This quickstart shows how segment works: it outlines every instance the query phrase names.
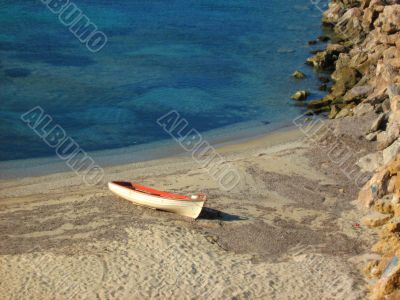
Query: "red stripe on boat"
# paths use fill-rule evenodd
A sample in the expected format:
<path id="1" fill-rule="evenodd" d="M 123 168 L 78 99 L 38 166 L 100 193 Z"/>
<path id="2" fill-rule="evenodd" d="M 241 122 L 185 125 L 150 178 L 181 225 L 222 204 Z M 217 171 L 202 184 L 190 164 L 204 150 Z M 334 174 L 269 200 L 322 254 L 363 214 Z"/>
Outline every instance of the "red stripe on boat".
<path id="1" fill-rule="evenodd" d="M 136 184 L 133 183 L 131 184 L 134 189 L 141 192 L 149 194 L 166 198 L 184 200 L 190 200 L 190 198 L 191 197 L 182 195 L 165 192 L 154 189 Z"/>

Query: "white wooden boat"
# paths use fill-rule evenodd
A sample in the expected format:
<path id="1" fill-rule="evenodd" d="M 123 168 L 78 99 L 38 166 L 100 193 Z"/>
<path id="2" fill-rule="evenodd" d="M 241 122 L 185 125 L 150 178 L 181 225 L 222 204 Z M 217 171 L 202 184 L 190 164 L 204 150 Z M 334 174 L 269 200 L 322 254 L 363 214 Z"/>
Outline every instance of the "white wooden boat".
<path id="1" fill-rule="evenodd" d="M 171 212 L 184 216 L 196 219 L 201 213 L 204 203 L 207 199 L 206 194 L 197 194 L 189 196 L 182 195 L 165 192 L 160 191 L 133 183 L 130 182 L 114 181 L 108 183 L 108 187 L 112 192 L 121 197 L 138 205 L 149 207 L 155 209 Z"/>

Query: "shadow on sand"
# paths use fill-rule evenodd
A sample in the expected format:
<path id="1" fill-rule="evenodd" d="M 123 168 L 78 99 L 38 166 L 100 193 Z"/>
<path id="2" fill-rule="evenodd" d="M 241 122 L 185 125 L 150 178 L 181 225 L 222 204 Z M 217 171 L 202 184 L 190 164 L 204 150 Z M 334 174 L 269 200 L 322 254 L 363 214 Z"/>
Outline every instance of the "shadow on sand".
<path id="1" fill-rule="evenodd" d="M 230 221 L 234 221 L 247 220 L 247 218 L 239 216 L 226 213 L 223 212 L 215 209 L 204 207 L 199 217 L 199 219 L 206 220 L 215 220 Z"/>

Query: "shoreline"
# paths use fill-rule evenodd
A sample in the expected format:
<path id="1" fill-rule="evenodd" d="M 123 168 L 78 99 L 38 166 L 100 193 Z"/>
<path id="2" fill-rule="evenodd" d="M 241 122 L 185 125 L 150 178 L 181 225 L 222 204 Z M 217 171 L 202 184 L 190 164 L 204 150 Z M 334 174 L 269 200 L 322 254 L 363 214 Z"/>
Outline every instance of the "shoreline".
<path id="1" fill-rule="evenodd" d="M 107 150 L 89 151 L 88 155 L 94 159 L 102 168 L 127 164 L 157 160 L 165 158 L 189 155 L 186 151 L 180 147 L 178 143 L 171 138 L 162 141 L 139 145 Z M 291 122 L 281 122 L 266 125 L 251 121 L 237 124 L 221 128 L 206 132 L 202 135 L 212 146 L 218 149 L 227 145 L 240 144 L 246 141 L 264 137 L 276 133 L 293 130 L 296 126 Z M 2 171 L 0 174 L 0 180 L 9 180 L 27 177 L 50 175 L 56 173 L 70 172 L 71 170 L 62 159 L 56 156 L 45 157 L 22 159 L 6 161 L 0 161 L 0 167 Z"/>

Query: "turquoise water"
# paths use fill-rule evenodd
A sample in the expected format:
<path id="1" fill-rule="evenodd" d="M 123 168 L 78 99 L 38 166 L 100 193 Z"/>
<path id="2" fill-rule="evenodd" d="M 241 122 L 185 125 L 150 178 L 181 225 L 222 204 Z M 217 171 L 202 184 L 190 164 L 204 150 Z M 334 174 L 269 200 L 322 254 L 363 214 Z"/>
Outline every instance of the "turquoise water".
<path id="1" fill-rule="evenodd" d="M 118 148 L 169 139 L 169 135 L 162 130 L 155 121 L 170 110 L 176 110 L 189 122 L 191 127 L 203 132 L 243 122 L 254 121 L 266 124 L 289 121 L 305 109 L 294 104 L 289 98 L 295 90 L 307 87 L 312 93 L 312 98 L 321 97 L 315 73 L 303 64 L 311 49 L 306 42 L 321 34 L 320 22 L 321 12 L 308 0 L 267 1 L 221 0 L 204 1 L 176 0 L 164 1 L 112 0 L 79 0 L 74 3 L 108 36 L 108 42 L 100 52 L 92 53 L 76 38 L 40 0 L 32 1 L 0 1 L 0 160 L 53 156 L 55 150 L 50 148 L 20 119 L 20 115 L 38 104 L 86 151 Z M 296 81 L 289 76 L 296 69 L 301 69 L 308 75 L 305 81 Z M 321 43 L 313 47 L 323 48 Z"/>

